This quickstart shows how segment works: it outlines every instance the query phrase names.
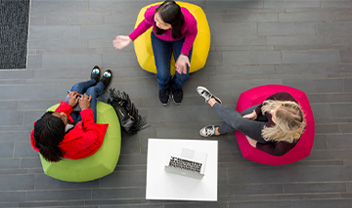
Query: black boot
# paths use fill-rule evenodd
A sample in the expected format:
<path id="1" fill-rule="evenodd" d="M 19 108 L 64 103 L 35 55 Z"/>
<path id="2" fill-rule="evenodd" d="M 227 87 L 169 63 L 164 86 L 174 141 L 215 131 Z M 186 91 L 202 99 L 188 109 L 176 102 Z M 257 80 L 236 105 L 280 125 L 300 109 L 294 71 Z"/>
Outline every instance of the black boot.
<path id="1" fill-rule="evenodd" d="M 100 81 L 104 84 L 105 88 L 105 90 L 111 81 L 112 77 L 112 71 L 109 69 L 107 69 L 104 73 L 102 79 Z"/>
<path id="2" fill-rule="evenodd" d="M 166 88 L 168 89 L 160 89 L 159 92 L 159 99 L 161 103 L 165 106 L 168 105 L 169 99 L 170 88 Z"/>
<path id="3" fill-rule="evenodd" d="M 91 79 L 95 79 L 97 84 L 100 80 L 101 70 L 99 66 L 97 65 L 95 65 L 92 70 L 91 73 L 90 79 L 91 77 Z"/>
<path id="4" fill-rule="evenodd" d="M 172 88 L 172 96 L 173 102 L 177 105 L 181 104 L 183 97 L 183 92 L 182 88 L 176 89 Z"/>

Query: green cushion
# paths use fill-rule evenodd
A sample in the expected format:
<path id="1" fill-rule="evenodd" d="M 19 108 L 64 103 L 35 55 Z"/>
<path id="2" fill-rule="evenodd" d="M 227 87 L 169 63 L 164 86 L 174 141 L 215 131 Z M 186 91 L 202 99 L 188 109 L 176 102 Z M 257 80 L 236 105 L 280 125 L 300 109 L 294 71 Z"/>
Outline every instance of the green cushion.
<path id="1" fill-rule="evenodd" d="M 102 145 L 96 153 L 86 158 L 76 160 L 68 159 L 62 159 L 61 161 L 54 163 L 46 161 L 40 154 L 42 166 L 45 174 L 59 180 L 73 182 L 81 182 L 94 180 L 107 175 L 114 171 L 118 161 L 120 153 L 121 141 L 121 134 L 119 121 L 114 109 L 109 105 L 102 102 L 97 102 L 97 123 L 108 123 L 109 125 Z M 53 111 L 57 108 L 59 104 L 49 107 L 48 111 Z"/>

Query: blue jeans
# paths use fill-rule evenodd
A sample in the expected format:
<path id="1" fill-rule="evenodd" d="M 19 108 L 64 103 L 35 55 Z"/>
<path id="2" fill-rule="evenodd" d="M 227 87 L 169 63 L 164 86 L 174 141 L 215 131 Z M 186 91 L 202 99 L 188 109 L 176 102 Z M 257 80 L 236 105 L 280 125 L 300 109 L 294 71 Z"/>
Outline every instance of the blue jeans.
<path id="1" fill-rule="evenodd" d="M 97 97 L 99 97 L 103 92 L 105 88 L 104 84 L 101 82 L 95 83 L 97 82 L 93 79 L 86 81 L 77 83 L 71 87 L 71 92 L 77 92 L 80 94 L 84 94 L 91 95 L 90 108 L 92 108 L 94 117 L 94 121 L 96 122 L 96 118 L 97 112 L 96 114 Z M 74 121 L 73 124 L 75 124 L 80 121 L 82 120 L 81 116 L 79 112 L 72 112 L 71 115 Z M 66 97 L 66 103 L 68 100 L 68 93 Z"/>
<path id="2" fill-rule="evenodd" d="M 174 41 L 166 41 L 162 40 L 155 36 L 154 32 L 151 33 L 151 38 L 154 55 L 155 62 L 157 71 L 156 75 L 160 89 L 168 89 L 170 86 L 171 74 L 170 73 L 170 64 L 172 52 L 174 54 L 175 62 L 176 62 L 181 52 L 182 47 L 185 39 L 184 38 L 180 40 Z M 173 86 L 171 86 L 173 89 L 177 89 L 181 88 L 184 83 L 189 79 L 189 68 L 187 65 L 187 74 L 179 74 L 176 70 L 176 74 L 173 78 Z M 189 53 L 189 60 L 191 60 L 192 48 Z"/>

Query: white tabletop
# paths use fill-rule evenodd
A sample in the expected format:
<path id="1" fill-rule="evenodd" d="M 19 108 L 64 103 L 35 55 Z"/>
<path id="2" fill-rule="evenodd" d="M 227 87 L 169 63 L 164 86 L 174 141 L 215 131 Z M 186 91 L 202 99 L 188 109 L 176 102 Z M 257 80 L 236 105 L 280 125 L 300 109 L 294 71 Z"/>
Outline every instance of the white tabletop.
<path id="1" fill-rule="evenodd" d="M 148 141 L 147 175 L 147 182 L 146 199 L 153 200 L 178 200 L 201 201 L 217 201 L 217 183 L 218 145 L 218 141 L 196 140 L 164 139 L 156 139 L 150 138 Z M 171 173 L 165 172 L 164 168 L 168 153 L 172 146 L 179 146 L 207 153 L 207 160 L 206 160 L 204 176 L 202 179 L 197 179 Z"/>

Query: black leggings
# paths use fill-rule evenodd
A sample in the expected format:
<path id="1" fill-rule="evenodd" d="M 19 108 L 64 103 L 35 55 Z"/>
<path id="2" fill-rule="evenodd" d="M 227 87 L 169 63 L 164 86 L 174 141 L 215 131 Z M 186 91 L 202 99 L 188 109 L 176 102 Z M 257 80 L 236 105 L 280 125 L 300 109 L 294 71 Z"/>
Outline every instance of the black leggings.
<path id="1" fill-rule="evenodd" d="M 241 117 L 244 115 L 252 112 L 258 105 L 250 107 L 241 113 L 233 109 L 218 103 L 213 105 L 213 108 L 217 113 L 224 121 L 220 126 L 218 130 L 221 134 L 237 130 L 260 143 L 268 143 L 262 138 L 261 132 L 264 127 L 268 121 L 267 117 L 259 114 L 257 120 L 252 120 Z"/>

